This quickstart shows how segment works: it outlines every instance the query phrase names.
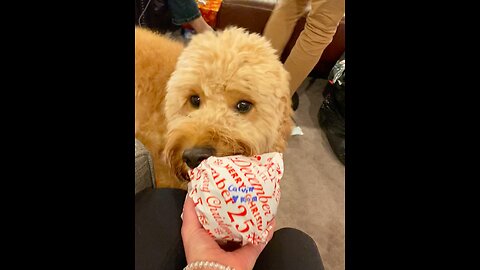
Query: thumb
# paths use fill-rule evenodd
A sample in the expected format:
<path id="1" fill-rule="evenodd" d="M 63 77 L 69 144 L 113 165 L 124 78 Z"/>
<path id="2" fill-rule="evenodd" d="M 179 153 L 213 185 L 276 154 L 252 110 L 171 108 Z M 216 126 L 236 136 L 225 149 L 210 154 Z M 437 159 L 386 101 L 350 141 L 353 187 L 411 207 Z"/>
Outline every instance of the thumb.
<path id="1" fill-rule="evenodd" d="M 195 210 L 195 205 L 192 199 L 187 194 L 187 197 L 184 204 L 183 213 L 183 220 L 182 229 L 181 227 L 182 234 L 187 233 L 187 234 L 192 231 L 194 231 L 197 229 L 202 228 L 202 226 L 199 221 L 198 218 L 197 214 Z"/>

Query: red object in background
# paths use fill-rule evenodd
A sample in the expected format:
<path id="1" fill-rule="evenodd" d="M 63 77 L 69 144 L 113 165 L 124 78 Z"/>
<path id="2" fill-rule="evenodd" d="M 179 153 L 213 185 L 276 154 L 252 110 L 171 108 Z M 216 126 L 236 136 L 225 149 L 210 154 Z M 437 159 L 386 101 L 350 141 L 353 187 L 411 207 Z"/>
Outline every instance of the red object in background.
<path id="1" fill-rule="evenodd" d="M 198 6 L 201 12 L 202 16 L 209 25 L 214 29 L 216 25 L 217 15 L 220 8 L 223 0 L 196 0 Z"/>
<path id="2" fill-rule="evenodd" d="M 211 27 L 215 29 L 216 27 L 217 19 L 217 15 L 220 8 L 223 0 L 194 0 L 196 1 L 199 8 L 201 14 L 204 19 Z M 188 24 L 186 24 L 181 26 L 184 28 L 187 29 L 194 29 Z"/>

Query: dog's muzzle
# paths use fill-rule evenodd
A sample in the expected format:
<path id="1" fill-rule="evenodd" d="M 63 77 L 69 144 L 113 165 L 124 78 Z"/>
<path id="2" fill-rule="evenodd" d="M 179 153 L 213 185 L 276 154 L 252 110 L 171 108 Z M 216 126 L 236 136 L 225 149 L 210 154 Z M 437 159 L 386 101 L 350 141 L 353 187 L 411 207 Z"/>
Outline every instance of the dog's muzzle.
<path id="1" fill-rule="evenodd" d="M 196 167 L 204 160 L 211 156 L 215 155 L 216 150 L 212 147 L 197 147 L 193 148 L 187 149 L 183 152 L 182 158 L 185 163 L 192 169 Z"/>

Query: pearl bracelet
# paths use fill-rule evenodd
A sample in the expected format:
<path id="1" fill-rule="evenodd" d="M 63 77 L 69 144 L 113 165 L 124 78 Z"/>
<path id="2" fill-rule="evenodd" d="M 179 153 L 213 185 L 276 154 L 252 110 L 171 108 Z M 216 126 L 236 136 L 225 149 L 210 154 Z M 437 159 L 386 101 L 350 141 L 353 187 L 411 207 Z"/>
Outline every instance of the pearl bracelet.
<path id="1" fill-rule="evenodd" d="M 185 268 L 184 266 L 183 270 L 188 270 L 199 269 L 208 268 L 222 270 L 235 270 L 235 268 L 227 266 L 222 265 L 218 263 L 209 261 L 198 261 L 188 264 Z"/>

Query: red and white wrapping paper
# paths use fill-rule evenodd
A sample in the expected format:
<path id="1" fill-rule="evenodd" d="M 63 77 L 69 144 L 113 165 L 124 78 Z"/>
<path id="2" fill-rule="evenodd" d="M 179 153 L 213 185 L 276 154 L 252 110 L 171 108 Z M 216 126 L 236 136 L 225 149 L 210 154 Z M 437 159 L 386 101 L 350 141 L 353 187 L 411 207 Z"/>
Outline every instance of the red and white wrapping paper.
<path id="1" fill-rule="evenodd" d="M 241 242 L 243 246 L 248 243 L 257 244 L 266 242 L 270 223 L 275 216 L 280 198 L 280 180 L 283 175 L 284 167 L 281 153 L 273 152 L 265 154 L 249 157 L 239 155 L 226 157 L 210 157 L 202 162 L 198 167 L 189 171 L 190 181 L 188 185 L 188 194 L 195 203 L 195 209 L 200 222 L 210 235 L 220 242 L 232 241 Z"/>

